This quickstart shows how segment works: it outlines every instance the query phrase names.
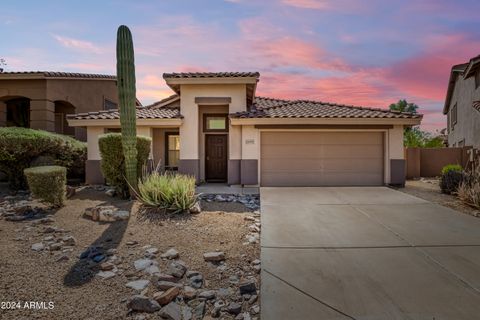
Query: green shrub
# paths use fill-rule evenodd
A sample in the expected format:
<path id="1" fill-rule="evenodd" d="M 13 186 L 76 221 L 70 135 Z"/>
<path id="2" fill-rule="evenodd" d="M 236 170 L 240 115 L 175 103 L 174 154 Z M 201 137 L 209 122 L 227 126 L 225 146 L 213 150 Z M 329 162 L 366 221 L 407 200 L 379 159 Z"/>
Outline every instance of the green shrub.
<path id="1" fill-rule="evenodd" d="M 162 209 L 175 213 L 179 213 L 189 209 L 194 205 L 197 200 L 195 193 L 195 178 L 190 176 L 178 174 L 166 173 L 162 174 L 155 171 L 139 179 L 138 188 L 138 199 L 145 205 Z"/>
<path id="2" fill-rule="evenodd" d="M 447 173 L 448 172 L 453 171 L 462 172 L 463 170 L 462 166 L 457 164 L 450 164 L 443 167 L 441 173 L 442 175 Z"/>
<path id="3" fill-rule="evenodd" d="M 29 188 L 33 196 L 51 204 L 57 206 L 61 206 L 64 204 L 66 197 L 66 175 L 67 171 L 65 167 L 57 166 L 39 166 L 30 168 L 24 170 L 24 173 L 27 179 Z"/>
<path id="4" fill-rule="evenodd" d="M 122 138 L 121 133 L 110 133 L 99 136 L 99 146 L 101 157 L 101 168 L 103 176 L 106 178 L 108 184 L 114 187 L 119 195 L 125 198 L 129 196 L 129 188 L 125 178 L 125 160 L 122 147 Z M 143 166 L 147 164 L 148 158 L 150 152 L 151 138 L 142 136 L 137 136 L 137 168 L 138 176 L 140 176 L 142 171 Z"/>
<path id="5" fill-rule="evenodd" d="M 442 193 L 451 194 L 456 193 L 459 186 L 464 179 L 465 175 L 461 166 L 455 164 L 451 164 L 443 167 L 442 169 L 442 173 L 440 181 L 440 186 Z"/>
<path id="6" fill-rule="evenodd" d="M 83 175 L 87 151 L 86 144 L 70 137 L 44 131 L 25 128 L 11 127 L 4 127 L 0 129 L 0 170 L 6 174 L 11 188 L 16 190 L 26 188 L 26 181 L 23 173 L 24 169 L 40 164 L 53 164 L 66 167 L 69 176 L 74 176 Z"/>

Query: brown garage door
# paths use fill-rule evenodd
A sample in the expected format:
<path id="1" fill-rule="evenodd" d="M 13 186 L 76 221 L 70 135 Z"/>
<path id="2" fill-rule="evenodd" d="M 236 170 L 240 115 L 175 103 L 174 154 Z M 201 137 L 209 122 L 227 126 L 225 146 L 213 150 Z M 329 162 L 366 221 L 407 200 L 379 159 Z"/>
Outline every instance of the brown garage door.
<path id="1" fill-rule="evenodd" d="M 384 167 L 383 133 L 379 132 L 261 132 L 261 186 L 343 186 L 382 185 L 384 181 L 383 177 Z"/>

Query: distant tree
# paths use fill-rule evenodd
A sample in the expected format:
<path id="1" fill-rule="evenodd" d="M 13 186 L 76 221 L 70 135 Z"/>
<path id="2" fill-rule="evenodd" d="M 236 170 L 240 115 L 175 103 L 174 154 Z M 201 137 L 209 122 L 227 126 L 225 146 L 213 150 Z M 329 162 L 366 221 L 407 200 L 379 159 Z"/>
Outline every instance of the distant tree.
<path id="1" fill-rule="evenodd" d="M 8 65 L 7 64 L 5 59 L 4 58 L 0 58 L 0 72 L 3 72 L 4 70 L 4 66 Z"/>
<path id="2" fill-rule="evenodd" d="M 420 107 L 414 103 L 409 103 L 404 99 L 402 99 L 395 103 L 390 104 L 389 109 L 393 111 L 416 113 L 417 113 L 417 109 Z"/>
<path id="3" fill-rule="evenodd" d="M 444 143 L 443 139 L 439 136 L 435 136 L 428 132 L 422 130 L 418 127 L 414 127 L 404 132 L 404 146 L 407 147 L 430 148 L 437 148 L 444 147 Z"/>

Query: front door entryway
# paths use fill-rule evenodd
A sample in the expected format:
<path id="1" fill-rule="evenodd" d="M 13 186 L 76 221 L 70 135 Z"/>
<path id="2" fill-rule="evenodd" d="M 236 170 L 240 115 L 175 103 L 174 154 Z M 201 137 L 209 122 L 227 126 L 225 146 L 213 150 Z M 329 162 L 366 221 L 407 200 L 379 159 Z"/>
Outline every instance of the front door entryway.
<path id="1" fill-rule="evenodd" d="M 205 168 L 206 178 L 207 181 L 214 181 L 222 182 L 227 180 L 227 135 L 221 135 L 211 134 L 206 136 Z"/>

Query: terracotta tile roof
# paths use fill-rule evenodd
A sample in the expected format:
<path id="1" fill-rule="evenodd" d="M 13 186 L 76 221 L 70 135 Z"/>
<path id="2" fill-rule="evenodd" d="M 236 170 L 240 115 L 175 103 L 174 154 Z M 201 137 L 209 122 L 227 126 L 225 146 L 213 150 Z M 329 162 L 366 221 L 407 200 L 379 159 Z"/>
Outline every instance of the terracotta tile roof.
<path id="1" fill-rule="evenodd" d="M 153 103 L 145 107 L 156 107 L 164 105 L 166 107 L 180 107 L 179 103 L 174 103 L 175 101 L 175 99 L 179 98 L 179 96 L 178 94 L 174 94 L 161 100 Z M 173 100 L 172 103 L 167 103 L 172 100 Z"/>
<path id="2" fill-rule="evenodd" d="M 70 72 L 62 72 L 40 71 L 23 71 L 19 72 L 0 72 L 0 76 L 3 75 L 23 75 L 42 76 L 48 78 L 78 78 L 99 79 L 109 79 L 116 80 L 116 76 L 112 75 L 98 74 L 74 73 Z"/>
<path id="3" fill-rule="evenodd" d="M 137 119 L 165 119 L 182 118 L 179 108 L 175 108 L 163 107 L 159 108 L 149 107 L 137 107 L 136 111 Z M 120 117 L 118 109 L 114 109 L 112 110 L 105 110 L 94 112 L 83 113 L 67 115 L 67 119 L 82 120 L 99 120 L 120 119 Z"/>
<path id="4" fill-rule="evenodd" d="M 163 76 L 164 79 L 171 78 L 227 78 L 250 77 L 254 77 L 258 78 L 260 76 L 259 72 L 182 72 L 180 73 L 164 73 Z"/>
<path id="5" fill-rule="evenodd" d="M 422 118 L 421 114 L 404 113 L 377 108 L 371 108 L 314 101 L 304 100 L 294 100 L 290 101 L 265 98 L 256 99 L 251 111 L 239 112 L 229 115 L 234 118 Z"/>

